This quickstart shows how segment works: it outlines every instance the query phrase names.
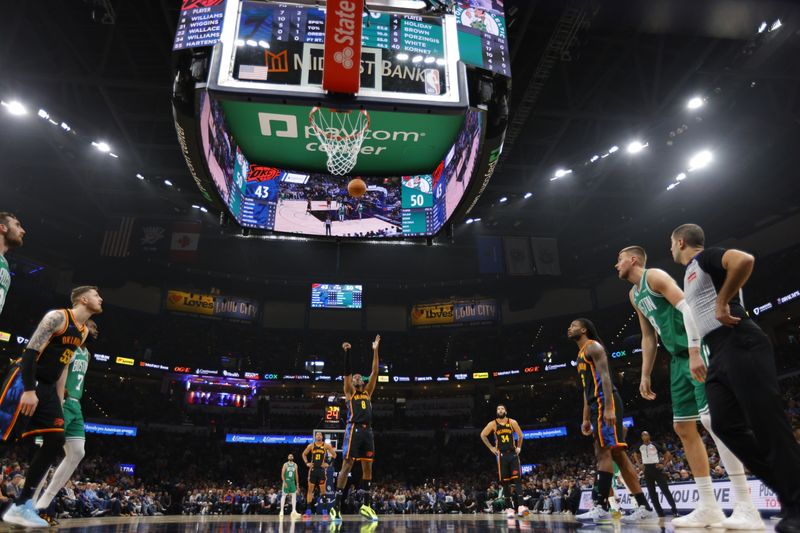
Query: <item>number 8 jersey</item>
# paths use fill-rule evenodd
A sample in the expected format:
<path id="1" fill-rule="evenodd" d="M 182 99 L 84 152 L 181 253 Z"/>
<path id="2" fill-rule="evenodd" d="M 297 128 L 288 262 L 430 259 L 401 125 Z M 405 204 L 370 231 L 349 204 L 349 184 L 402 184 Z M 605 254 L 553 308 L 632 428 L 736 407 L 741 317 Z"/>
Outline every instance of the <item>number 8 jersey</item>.
<path id="1" fill-rule="evenodd" d="M 372 409 L 370 397 L 366 392 L 356 392 L 349 402 L 348 409 L 348 424 L 352 423 L 357 424 L 370 425 L 372 417 Z"/>

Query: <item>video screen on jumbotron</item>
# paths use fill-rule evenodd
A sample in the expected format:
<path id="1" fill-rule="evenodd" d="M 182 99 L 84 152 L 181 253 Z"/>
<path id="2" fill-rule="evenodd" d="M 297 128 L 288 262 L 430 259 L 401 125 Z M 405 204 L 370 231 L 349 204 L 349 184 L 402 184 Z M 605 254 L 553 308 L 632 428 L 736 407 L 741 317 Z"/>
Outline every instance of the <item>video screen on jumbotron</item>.
<path id="1" fill-rule="evenodd" d="M 340 309 L 361 309 L 362 305 L 362 285 L 344 284 L 345 285 L 335 284 L 314 283 L 312 285 L 311 308 L 317 308 Z"/>

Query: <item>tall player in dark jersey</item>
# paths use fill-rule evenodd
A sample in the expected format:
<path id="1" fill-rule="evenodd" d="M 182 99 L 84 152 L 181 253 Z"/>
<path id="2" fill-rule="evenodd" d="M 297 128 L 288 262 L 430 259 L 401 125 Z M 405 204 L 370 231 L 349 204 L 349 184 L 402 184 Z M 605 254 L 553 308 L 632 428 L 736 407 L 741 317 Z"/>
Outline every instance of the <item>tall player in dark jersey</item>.
<path id="1" fill-rule="evenodd" d="M 499 478 L 507 505 L 506 512 L 509 518 L 513 518 L 516 509 L 519 516 L 524 516 L 526 510 L 522 505 L 521 465 L 519 457 L 523 440 L 523 434 L 516 420 L 508 418 L 506 407 L 501 404 L 497 406 L 496 418 L 488 423 L 480 434 L 482 441 L 497 458 Z M 492 445 L 488 438 L 494 432 L 496 444 Z M 513 496 L 510 489 L 512 482 L 514 487 Z"/>
<path id="2" fill-rule="evenodd" d="M 377 515 L 371 507 L 371 493 L 372 467 L 375 453 L 374 440 L 371 426 L 372 416 L 371 398 L 376 386 L 379 369 L 379 351 L 380 335 L 377 335 L 372 345 L 373 351 L 372 367 L 368 382 L 364 383 L 363 376 L 359 374 L 352 375 L 350 355 L 351 346 L 347 341 L 341 345 L 345 353 L 344 384 L 344 391 L 348 407 L 348 416 L 343 453 L 343 465 L 337 479 L 337 491 L 334 505 L 330 512 L 330 520 L 341 521 L 341 499 L 350 472 L 355 462 L 360 460 L 362 467 L 362 476 L 361 487 L 365 493 L 364 502 L 360 509 L 360 514 L 371 521 L 378 521 Z"/>
<path id="3" fill-rule="evenodd" d="M 632 514 L 622 517 L 623 523 L 638 523 L 658 521 L 658 516 L 650 507 L 643 493 L 639 482 L 638 475 L 626 453 L 625 432 L 622 423 L 623 419 L 622 400 L 611 380 L 606 351 L 594 325 L 589 319 L 580 318 L 573 321 L 568 328 L 567 336 L 579 346 L 577 366 L 583 390 L 583 416 L 581 430 L 584 435 L 589 436 L 594 433 L 594 445 L 597 462 L 598 482 L 597 501 L 594 508 L 576 519 L 600 522 L 607 522 L 611 520 L 608 501 L 613 475 L 613 463 L 617 463 L 626 485 L 639 506 Z M 593 431 L 592 422 L 596 424 Z"/>
<path id="4" fill-rule="evenodd" d="M 0 389 L 0 437 L 2 441 L 9 442 L 31 436 L 42 435 L 43 446 L 35 453 L 25 477 L 25 487 L 3 516 L 3 521 L 27 527 L 48 527 L 48 523 L 38 516 L 31 499 L 37 486 L 57 457 L 65 443 L 64 428 L 64 418 L 60 397 L 64 392 L 57 390 L 57 383 L 73 358 L 75 352 L 84 342 L 88 333 L 86 322 L 91 316 L 102 312 L 102 300 L 95 286 L 82 286 L 74 289 L 71 294 L 72 308 L 49 311 L 38 326 L 21 358 L 10 367 Z"/>
<path id="5" fill-rule="evenodd" d="M 307 506 L 306 515 L 312 515 L 311 505 L 313 501 L 315 490 L 319 489 L 320 496 L 325 494 L 327 478 L 326 472 L 328 467 L 336 458 L 336 451 L 330 444 L 325 442 L 322 432 L 316 432 L 314 441 L 308 445 L 302 453 L 302 457 L 303 461 L 309 469 L 308 478 L 307 496 L 306 498 Z M 311 459 L 309 460 L 308 454 L 311 454 Z"/>

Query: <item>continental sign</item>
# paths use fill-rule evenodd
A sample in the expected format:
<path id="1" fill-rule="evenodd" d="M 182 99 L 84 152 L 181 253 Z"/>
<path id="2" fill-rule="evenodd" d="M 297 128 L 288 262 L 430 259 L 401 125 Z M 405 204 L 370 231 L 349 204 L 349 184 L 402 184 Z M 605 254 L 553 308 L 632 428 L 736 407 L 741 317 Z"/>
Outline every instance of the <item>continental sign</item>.
<path id="1" fill-rule="evenodd" d="M 252 321 L 256 319 L 259 311 L 259 305 L 256 301 L 244 298 L 202 294 L 182 291 L 168 290 L 166 300 L 166 309 L 170 311 L 201 315 L 213 318 L 226 318 L 240 320 Z"/>
<path id="2" fill-rule="evenodd" d="M 411 312 L 411 326 L 461 325 L 476 323 L 494 322 L 498 320 L 499 314 L 499 307 L 497 301 L 492 299 L 480 299 L 478 300 L 457 300 L 453 301 L 427 304 L 419 304 L 412 307 Z"/>

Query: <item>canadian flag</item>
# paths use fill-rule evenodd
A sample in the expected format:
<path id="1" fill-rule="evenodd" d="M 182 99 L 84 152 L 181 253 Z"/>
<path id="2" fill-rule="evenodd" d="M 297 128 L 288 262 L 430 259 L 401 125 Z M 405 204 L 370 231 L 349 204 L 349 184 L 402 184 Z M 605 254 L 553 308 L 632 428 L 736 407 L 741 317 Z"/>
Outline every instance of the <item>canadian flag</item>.
<path id="1" fill-rule="evenodd" d="M 178 222 L 173 224 L 169 260 L 175 262 L 190 262 L 196 260 L 200 234 L 201 224 L 192 222 Z"/>

